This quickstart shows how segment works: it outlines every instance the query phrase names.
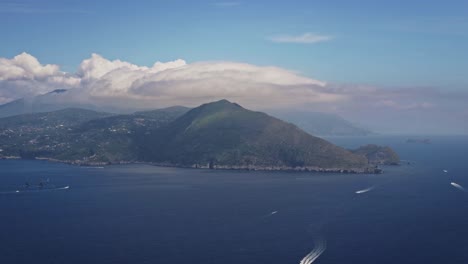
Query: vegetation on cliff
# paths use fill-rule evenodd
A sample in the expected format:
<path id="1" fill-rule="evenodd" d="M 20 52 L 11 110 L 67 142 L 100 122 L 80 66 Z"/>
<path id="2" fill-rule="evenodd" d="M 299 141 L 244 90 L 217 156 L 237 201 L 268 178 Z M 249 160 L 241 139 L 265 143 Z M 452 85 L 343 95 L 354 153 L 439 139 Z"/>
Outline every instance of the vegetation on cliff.
<path id="1" fill-rule="evenodd" d="M 381 146 L 370 144 L 361 147 L 353 151 L 353 153 L 364 156 L 367 158 L 370 164 L 381 165 L 397 165 L 400 163 L 400 159 L 397 153 L 388 146 Z"/>

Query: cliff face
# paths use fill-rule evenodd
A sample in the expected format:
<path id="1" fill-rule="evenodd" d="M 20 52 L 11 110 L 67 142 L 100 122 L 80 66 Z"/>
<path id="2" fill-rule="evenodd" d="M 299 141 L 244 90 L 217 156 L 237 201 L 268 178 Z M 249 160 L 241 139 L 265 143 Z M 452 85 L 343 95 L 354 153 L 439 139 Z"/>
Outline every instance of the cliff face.
<path id="1" fill-rule="evenodd" d="M 397 153 L 388 146 L 380 146 L 371 144 L 369 145 L 363 146 L 355 150 L 352 150 L 353 153 L 364 156 L 368 159 L 369 163 L 375 165 L 397 165 L 400 163 L 400 159 Z"/>

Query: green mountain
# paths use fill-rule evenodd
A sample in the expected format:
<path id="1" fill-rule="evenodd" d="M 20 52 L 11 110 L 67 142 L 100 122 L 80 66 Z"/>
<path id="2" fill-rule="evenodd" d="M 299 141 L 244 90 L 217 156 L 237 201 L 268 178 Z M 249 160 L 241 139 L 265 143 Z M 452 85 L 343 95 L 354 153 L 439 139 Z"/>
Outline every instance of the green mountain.
<path id="1" fill-rule="evenodd" d="M 159 128 L 166 125 L 185 113 L 190 110 L 189 108 L 176 106 L 167 108 L 159 109 L 148 111 L 142 111 L 131 114 L 112 115 L 105 118 L 95 118 L 91 119 L 87 122 L 83 122 L 77 129 L 83 132 L 92 131 L 100 131 L 109 130 L 113 131 L 129 132 L 131 133 L 143 130 Z"/>
<path id="2" fill-rule="evenodd" d="M 54 129 L 61 127 L 68 127 L 80 124 L 92 120 L 111 116 L 112 114 L 77 108 L 69 108 L 66 109 L 49 112 L 32 113 L 0 118 L 0 128 L 4 129 L 21 127 L 23 126 L 31 128 L 45 129 L 49 128 Z"/>
<path id="3" fill-rule="evenodd" d="M 379 171 L 368 162 L 371 158 L 360 152 L 356 154 L 306 133 L 294 125 L 270 116 L 264 113 L 247 110 L 237 104 L 222 100 L 217 102 L 205 104 L 191 110 L 183 107 L 174 107 L 125 115 L 116 115 L 80 109 L 68 109 L 45 113 L 30 114 L 0 119 L 0 157 L 18 156 L 24 158 L 41 158 L 78 164 L 98 164 L 142 162 L 171 166 L 236 169 L 332 171 L 369 172 Z"/>
<path id="4" fill-rule="evenodd" d="M 356 150 L 352 150 L 353 153 L 364 156 L 368 159 L 370 163 L 374 164 L 387 165 L 397 165 L 400 163 L 400 159 L 397 153 L 389 147 L 385 147 L 372 144 L 362 146 Z"/>
<path id="5" fill-rule="evenodd" d="M 184 107 L 171 107 L 167 108 L 154 110 L 125 115 L 116 115 L 98 119 L 91 120 L 73 128 L 72 134 L 77 146 L 81 149 L 81 153 L 91 153 L 92 155 L 85 156 L 87 162 L 108 162 L 112 163 L 121 162 L 133 162 L 138 161 L 139 151 L 138 143 L 140 143 L 139 139 L 153 130 L 158 129 L 167 125 L 189 110 Z M 78 152 L 71 153 L 68 151 L 58 158 L 63 159 L 70 159 L 71 155 Z M 80 155 L 73 155 L 73 159 L 81 160 Z M 146 144 L 144 141 L 140 144 Z M 75 147 L 70 149 L 76 149 Z"/>
<path id="6" fill-rule="evenodd" d="M 126 115 L 118 115 L 97 112 L 90 110 L 72 108 L 50 112 L 19 115 L 0 119 L 0 156 L 18 156 L 26 158 L 42 157 L 77 163 L 134 161 L 136 160 L 136 147 L 133 139 L 137 133 L 143 133 L 148 129 L 154 129 L 168 124 L 187 111 L 189 108 L 177 107 L 142 112 Z"/>
<path id="7" fill-rule="evenodd" d="M 234 103 L 223 100 L 217 102 L 205 104 L 190 111 L 165 127 L 142 137 L 140 142 L 141 150 L 139 159 L 146 161 L 157 162 L 180 165 L 203 166 L 209 164 L 213 167 L 250 167 L 254 168 L 271 167 L 314 167 L 330 169 L 335 168 L 364 168 L 367 164 L 367 159 L 336 146 L 322 139 L 309 135 L 295 126 L 260 112 L 256 112 L 245 109 Z"/>
<path id="8" fill-rule="evenodd" d="M 78 108 L 110 113 L 127 115 L 131 113 L 140 114 L 151 113 L 152 111 L 143 111 L 140 109 L 133 109 L 125 107 L 125 105 L 111 107 L 89 102 L 86 103 L 75 100 L 71 90 L 58 89 L 45 94 L 20 99 L 1 105 L 0 106 L 0 118 L 5 117 L 31 113 L 50 112 L 70 108 Z M 294 124 L 308 133 L 313 135 L 328 136 L 363 136 L 373 134 L 370 131 L 359 127 L 339 116 L 331 113 L 313 112 L 291 110 L 287 111 L 278 111 L 270 113 L 274 116 L 286 121 Z M 180 112 L 180 110 L 187 111 L 189 108 L 178 106 L 166 108 L 167 112 L 173 111 Z"/>

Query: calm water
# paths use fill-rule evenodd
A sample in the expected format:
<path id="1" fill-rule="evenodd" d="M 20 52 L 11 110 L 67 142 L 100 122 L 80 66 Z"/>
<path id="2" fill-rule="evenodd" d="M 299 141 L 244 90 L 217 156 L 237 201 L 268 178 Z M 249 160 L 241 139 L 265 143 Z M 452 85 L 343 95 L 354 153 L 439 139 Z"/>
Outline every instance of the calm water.
<path id="1" fill-rule="evenodd" d="M 161 168 L 149 166 L 114 166 L 103 168 L 84 168 L 38 161 L 0 161 L 0 263 L 188 263 L 256 263 L 297 263 L 314 248 L 314 240 L 321 239 L 327 243 L 326 251 L 313 263 L 370 263 L 468 263 L 468 194 L 451 186 L 449 182 L 455 182 L 468 188 L 468 137 L 433 137 L 430 145 L 405 143 L 404 137 L 373 137 L 364 139 L 334 138 L 330 140 L 346 147 L 353 147 L 363 143 L 389 144 L 398 151 L 402 159 L 411 161 L 412 165 L 386 168 L 384 175 L 351 175 L 292 173 L 239 172 Z M 70 190 L 52 190 L 36 192 L 13 193 L 26 181 L 37 182 L 48 177 L 57 186 L 70 186 Z M 372 188 L 368 193 L 356 194 L 357 190 Z"/>

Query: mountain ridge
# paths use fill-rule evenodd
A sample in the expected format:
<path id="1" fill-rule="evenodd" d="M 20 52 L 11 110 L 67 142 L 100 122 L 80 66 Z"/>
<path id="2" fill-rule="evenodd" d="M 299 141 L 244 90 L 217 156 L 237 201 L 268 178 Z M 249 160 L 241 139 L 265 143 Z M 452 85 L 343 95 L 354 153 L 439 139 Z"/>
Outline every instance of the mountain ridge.
<path id="1" fill-rule="evenodd" d="M 227 168 L 232 167 L 287 167 L 291 168 L 300 167 L 322 167 L 330 169 L 335 167 L 346 168 L 363 168 L 367 162 L 363 159 L 322 139 L 309 135 L 295 126 L 261 112 L 247 110 L 239 105 L 225 100 L 205 104 L 191 110 L 163 129 L 158 131 L 158 136 L 152 138 L 164 138 L 164 142 L 154 142 L 158 147 L 143 150 L 142 160 L 157 162 L 168 163 L 169 161 L 194 166 L 202 166 L 207 163 L 211 167 Z M 152 142 L 150 137 L 143 137 L 145 142 Z M 314 144 L 327 151 L 318 151 Z M 302 148 L 303 143 L 307 145 L 309 149 Z M 317 157 L 317 161 L 312 160 L 312 156 Z M 151 143 L 143 146 L 152 146 Z"/>
<path id="2" fill-rule="evenodd" d="M 39 157 L 52 160 L 78 164 L 105 164 L 143 162 L 168 166 L 222 169 L 287 170 L 367 172 L 376 172 L 376 167 L 368 164 L 368 159 L 363 155 L 353 153 L 317 137 L 308 134 L 296 126 L 261 112 L 252 111 L 224 99 L 191 109 L 180 107 L 122 115 L 99 116 L 95 119 L 81 121 L 64 125 L 55 123 L 41 127 L 24 124 L 18 125 L 15 129 L 12 125 L 10 131 L 0 131 L 0 142 L 4 156 Z M 68 111 L 57 111 L 44 114 L 30 114 L 25 116 L 45 115 L 54 116 Z M 0 122 L 0 128 L 5 121 L 12 118 L 2 118 Z"/>
<path id="3" fill-rule="evenodd" d="M 106 112 L 116 114 L 127 114 L 151 111 L 155 109 L 130 109 L 123 107 L 108 107 L 81 102 L 74 100 L 72 95 L 69 90 L 63 89 L 58 89 L 47 93 L 31 97 L 19 99 L 11 102 L 0 105 L 0 118 L 22 114 L 54 111 L 69 108 L 81 108 L 101 112 Z M 310 112 L 291 110 L 287 112 L 273 111 L 267 113 L 271 115 L 296 125 L 305 131 L 313 135 L 326 136 L 365 136 L 373 133 L 371 131 L 359 127 L 338 115 L 330 113 L 316 112 Z M 173 106 L 173 108 L 181 108 L 192 109 L 183 106 Z"/>

